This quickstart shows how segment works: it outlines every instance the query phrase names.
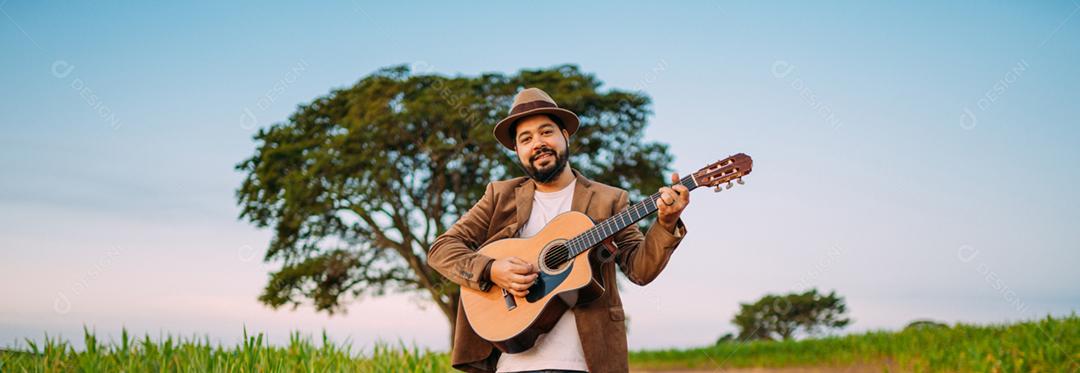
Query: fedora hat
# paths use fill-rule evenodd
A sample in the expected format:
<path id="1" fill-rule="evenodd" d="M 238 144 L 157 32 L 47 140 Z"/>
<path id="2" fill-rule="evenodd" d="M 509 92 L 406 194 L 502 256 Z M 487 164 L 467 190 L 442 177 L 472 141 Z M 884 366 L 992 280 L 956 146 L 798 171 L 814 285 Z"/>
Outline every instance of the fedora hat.
<path id="1" fill-rule="evenodd" d="M 514 136 L 511 132 L 511 127 L 517 120 L 528 116 L 540 114 L 550 114 L 560 119 L 565 130 L 572 136 L 579 127 L 579 119 L 573 112 L 558 107 L 554 100 L 543 90 L 536 88 L 528 88 L 519 92 L 514 98 L 512 106 L 508 116 L 497 123 L 492 133 L 500 143 L 509 149 L 514 150 L 515 146 Z"/>

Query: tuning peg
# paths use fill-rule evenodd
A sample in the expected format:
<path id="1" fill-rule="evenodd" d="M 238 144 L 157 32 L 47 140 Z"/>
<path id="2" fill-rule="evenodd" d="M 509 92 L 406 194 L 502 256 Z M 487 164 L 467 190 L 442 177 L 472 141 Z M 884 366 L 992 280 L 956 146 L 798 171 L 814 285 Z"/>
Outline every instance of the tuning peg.
<path id="1" fill-rule="evenodd" d="M 745 183 L 741 177 L 737 179 L 736 178 L 736 182 L 741 185 L 744 185 Z"/>
<path id="2" fill-rule="evenodd" d="M 730 189 L 734 186 L 733 182 L 731 182 L 729 181 L 726 185 L 726 189 Z"/>
<path id="3" fill-rule="evenodd" d="M 723 191 L 723 190 L 722 186 L 718 185 L 717 185 L 714 190 L 714 192 L 719 192 Z"/>

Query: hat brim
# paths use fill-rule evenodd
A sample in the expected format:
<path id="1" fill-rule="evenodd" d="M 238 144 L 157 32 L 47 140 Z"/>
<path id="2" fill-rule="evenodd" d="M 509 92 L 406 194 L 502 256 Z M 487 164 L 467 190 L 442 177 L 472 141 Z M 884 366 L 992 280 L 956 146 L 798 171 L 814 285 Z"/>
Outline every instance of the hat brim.
<path id="1" fill-rule="evenodd" d="M 515 143 L 513 135 L 510 131 L 513 123 L 519 119 L 529 116 L 541 114 L 548 114 L 556 116 L 561 120 L 565 130 L 571 135 L 575 133 L 579 126 L 579 118 L 572 112 L 565 109 L 554 107 L 541 107 L 511 115 L 499 121 L 493 129 L 493 133 L 497 140 L 508 149 L 515 150 Z"/>

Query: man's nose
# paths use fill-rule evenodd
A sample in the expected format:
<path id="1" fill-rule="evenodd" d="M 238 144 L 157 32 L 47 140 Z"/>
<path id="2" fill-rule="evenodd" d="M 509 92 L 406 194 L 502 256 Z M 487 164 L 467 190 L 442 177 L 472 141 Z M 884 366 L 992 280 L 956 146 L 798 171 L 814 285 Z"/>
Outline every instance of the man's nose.
<path id="1" fill-rule="evenodd" d="M 547 146 L 540 141 L 538 140 L 533 142 L 532 152 L 534 156 L 538 154 L 541 149 L 546 148 L 546 147 Z"/>

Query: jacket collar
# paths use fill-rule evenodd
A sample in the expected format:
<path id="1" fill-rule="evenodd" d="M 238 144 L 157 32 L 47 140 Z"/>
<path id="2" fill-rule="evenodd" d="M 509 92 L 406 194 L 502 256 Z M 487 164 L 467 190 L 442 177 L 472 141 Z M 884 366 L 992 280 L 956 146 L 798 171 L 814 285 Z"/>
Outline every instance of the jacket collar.
<path id="1" fill-rule="evenodd" d="M 535 191 L 535 184 L 533 180 L 525 177 L 524 181 L 515 188 L 517 228 L 520 229 L 525 223 L 531 215 L 532 202 Z M 576 179 L 575 187 L 572 199 L 571 210 L 574 211 L 585 213 L 592 196 L 594 192 L 591 181 L 577 171 L 571 168 L 572 173 Z"/>

